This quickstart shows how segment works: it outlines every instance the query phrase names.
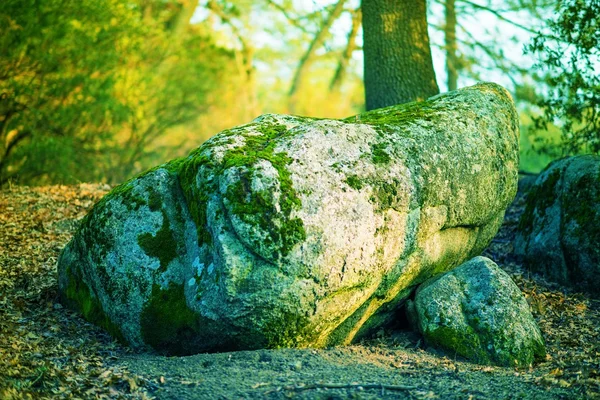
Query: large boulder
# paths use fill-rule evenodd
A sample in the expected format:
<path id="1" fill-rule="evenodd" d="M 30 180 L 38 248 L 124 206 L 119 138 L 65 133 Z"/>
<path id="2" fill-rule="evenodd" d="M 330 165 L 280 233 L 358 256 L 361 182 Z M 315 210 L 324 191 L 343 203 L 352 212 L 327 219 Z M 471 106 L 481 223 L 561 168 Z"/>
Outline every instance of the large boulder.
<path id="1" fill-rule="evenodd" d="M 537 358 L 545 357 L 545 345 L 539 329 L 530 311 L 528 304 L 523 295 L 507 273 L 502 270 L 491 260 L 484 257 L 477 257 L 447 273 L 427 281 L 418 288 L 414 300 L 407 303 L 408 316 L 430 345 L 442 347 L 453 354 L 457 354 L 479 363 L 506 366 L 527 367 Z"/>
<path id="2" fill-rule="evenodd" d="M 515 253 L 522 258 L 527 267 L 546 276 L 549 280 L 587 292 L 596 297 L 600 297 L 600 210 L 600 157 L 589 155 L 566 158 L 553 162 L 538 177 L 526 200 L 526 208 L 519 223 L 514 245 Z"/>
<path id="3" fill-rule="evenodd" d="M 320 346 L 347 343 L 394 319 L 396 308 L 420 282 L 449 270 L 481 252 L 494 236 L 517 189 L 518 137 L 517 113 L 508 92 L 496 84 L 481 84 L 419 102 L 380 109 L 343 120 L 324 120 L 278 115 L 263 115 L 251 123 L 219 133 L 189 155 L 156 168 L 117 187 L 93 208 L 59 259 L 59 286 L 64 302 L 136 348 L 151 348 L 170 354 L 283 346 Z"/>

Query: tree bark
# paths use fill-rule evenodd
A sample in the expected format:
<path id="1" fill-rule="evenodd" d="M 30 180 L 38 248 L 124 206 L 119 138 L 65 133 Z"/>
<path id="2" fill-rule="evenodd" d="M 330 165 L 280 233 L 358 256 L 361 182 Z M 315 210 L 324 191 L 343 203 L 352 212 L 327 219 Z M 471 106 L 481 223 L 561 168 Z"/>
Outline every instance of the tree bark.
<path id="1" fill-rule="evenodd" d="M 362 15 L 364 35 L 364 71 L 366 102 L 367 110 L 418 100 L 422 100 L 439 93 L 434 71 L 427 28 L 426 9 L 426 0 L 362 0 Z"/>
<path id="2" fill-rule="evenodd" d="M 455 0 L 445 0 L 445 25 L 444 29 L 445 37 L 446 63 L 447 81 L 448 91 L 457 90 L 458 74 L 458 63 L 457 50 L 456 31 L 457 23 L 455 7 Z"/>

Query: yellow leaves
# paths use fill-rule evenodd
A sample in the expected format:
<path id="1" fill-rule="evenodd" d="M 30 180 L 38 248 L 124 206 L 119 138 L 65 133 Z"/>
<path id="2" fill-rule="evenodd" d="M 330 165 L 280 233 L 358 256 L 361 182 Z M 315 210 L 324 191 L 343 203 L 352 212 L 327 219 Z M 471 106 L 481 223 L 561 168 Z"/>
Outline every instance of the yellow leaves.
<path id="1" fill-rule="evenodd" d="M 70 21 L 70 25 L 76 30 L 81 30 L 83 29 L 83 25 L 79 20 L 75 19 L 74 19 Z"/>
<path id="2" fill-rule="evenodd" d="M 573 385 L 565 379 L 561 379 L 560 376 L 562 376 L 562 371 L 558 369 L 554 369 L 549 374 L 545 375 L 539 379 L 540 383 L 547 386 L 551 385 L 555 385 L 563 388 L 567 388 Z"/>
<path id="3" fill-rule="evenodd" d="M 7 145 L 10 144 L 17 135 L 19 131 L 17 129 L 13 129 L 7 133 L 5 141 L 5 146 L 9 146 Z"/>

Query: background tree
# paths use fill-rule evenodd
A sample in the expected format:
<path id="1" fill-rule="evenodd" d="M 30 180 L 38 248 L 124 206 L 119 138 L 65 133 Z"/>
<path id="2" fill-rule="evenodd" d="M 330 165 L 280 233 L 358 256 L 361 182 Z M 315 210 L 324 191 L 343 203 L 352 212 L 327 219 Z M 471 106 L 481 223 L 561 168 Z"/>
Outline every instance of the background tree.
<path id="1" fill-rule="evenodd" d="M 457 20 L 455 5 L 455 0 L 446 0 L 444 5 L 445 7 L 445 15 L 444 34 L 446 58 L 447 86 L 449 91 L 456 90 L 458 87 L 458 78 L 459 64 L 457 50 L 458 52 L 456 36 Z"/>
<path id="2" fill-rule="evenodd" d="M 322 25 L 310 43 L 308 48 L 300 60 L 294 75 L 288 96 L 289 112 L 293 114 L 297 112 L 297 99 L 300 89 L 305 84 L 306 76 L 310 66 L 314 62 L 316 51 L 323 45 L 325 40 L 329 34 L 329 31 L 334 21 L 339 17 L 343 10 L 345 0 L 338 0 L 330 13 L 324 20 Z"/>
<path id="3" fill-rule="evenodd" d="M 418 100 L 422 100 L 439 93 L 434 71 L 427 26 L 426 4 L 425 0 L 362 0 L 362 12 L 364 39 L 364 76 L 367 110 Z"/>
<path id="4" fill-rule="evenodd" d="M 142 0 L 126 3 L 119 0 L 84 0 L 76 2 L 65 2 L 57 0 L 8 0 L 0 3 L 0 185 L 11 179 L 27 183 L 94 181 L 117 182 L 155 163 L 150 144 L 172 127 L 194 119 L 210 105 L 209 93 L 219 87 L 232 61 L 231 53 L 217 47 L 202 26 L 189 27 L 189 19 L 197 4 L 190 0 L 180 1 Z"/>
<path id="5" fill-rule="evenodd" d="M 529 129 L 540 110 L 532 105 L 542 95 L 553 95 L 556 101 L 572 91 L 579 94 L 584 86 L 555 92 L 560 80 L 548 63 L 534 74 L 532 57 L 522 57 L 522 47 L 556 10 L 554 0 L 430 0 L 425 14 L 425 1 L 363 0 L 333 0 L 310 2 L 283 0 L 107 0 L 68 2 L 57 0 L 0 1 L 0 185 L 8 181 L 31 184 L 91 181 L 120 182 L 133 174 L 171 158 L 186 154 L 216 132 L 246 122 L 263 112 L 293 113 L 322 117 L 343 117 L 364 111 L 364 78 L 367 84 L 367 96 L 407 95 L 372 107 L 428 97 L 438 92 L 431 62 L 433 56 L 442 89 L 468 85 L 480 80 L 494 80 L 506 86 L 514 95 L 521 113 L 523 161 L 526 170 L 539 170 L 550 160 L 550 156 L 527 153 L 535 138 L 560 139 L 560 131 L 549 122 L 560 123 L 561 113 L 546 119 L 549 132 Z M 582 118 L 573 120 L 570 130 L 577 131 L 590 121 L 593 108 L 581 106 Z M 566 40 L 552 44 L 561 33 L 552 33 L 549 28 L 542 33 L 549 38 L 544 44 L 553 51 Z M 598 2 L 570 2 L 590 7 Z M 586 80 L 588 89 L 595 82 L 580 76 L 579 81 Z M 367 30 L 360 32 L 363 19 Z M 534 54 L 547 54 L 541 48 Z"/>
<path id="6" fill-rule="evenodd" d="M 556 5 L 556 17 L 549 21 L 547 29 L 540 32 L 527 49 L 538 56 L 537 68 L 548 87 L 548 91 L 539 103 L 544 113 L 535 120 L 538 128 L 547 129 L 549 124 L 556 123 L 561 127 L 563 141 L 561 150 L 563 155 L 583 152 L 600 153 L 600 19 L 600 0 L 563 0 Z"/>

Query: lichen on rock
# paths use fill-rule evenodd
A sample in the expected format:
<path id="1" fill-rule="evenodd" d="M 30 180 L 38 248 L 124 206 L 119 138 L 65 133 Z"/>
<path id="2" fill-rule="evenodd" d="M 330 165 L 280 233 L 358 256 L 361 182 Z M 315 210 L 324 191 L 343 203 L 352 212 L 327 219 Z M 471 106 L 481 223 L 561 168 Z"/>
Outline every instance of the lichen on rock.
<path id="1" fill-rule="evenodd" d="M 528 367 L 535 359 L 545 357 L 545 345 L 540 331 L 530 312 L 528 304 L 523 295 L 508 275 L 492 261 L 484 257 L 476 257 L 448 273 L 435 277 L 421 285 L 417 291 L 414 301 L 409 301 L 407 309 L 413 322 L 429 344 L 446 350 L 451 354 L 456 354 L 482 364 L 493 364 L 512 367 Z"/>
<path id="2" fill-rule="evenodd" d="M 60 288 L 67 303 L 81 310 L 81 299 L 66 292 L 70 278 L 84 283 L 109 322 L 118 327 L 125 341 L 137 348 L 153 348 L 168 354 L 280 346 L 319 346 L 351 342 L 392 320 L 397 306 L 404 301 L 414 286 L 482 252 L 500 226 L 505 210 L 517 191 L 518 127 L 515 107 L 505 89 L 493 84 L 482 84 L 435 97 L 425 102 L 394 106 L 341 121 L 266 114 L 247 124 L 217 134 L 188 156 L 158 167 L 114 189 L 89 213 L 77 234 L 64 250 L 59 263 Z M 170 317 L 159 304 L 161 297 L 179 311 Z"/>

